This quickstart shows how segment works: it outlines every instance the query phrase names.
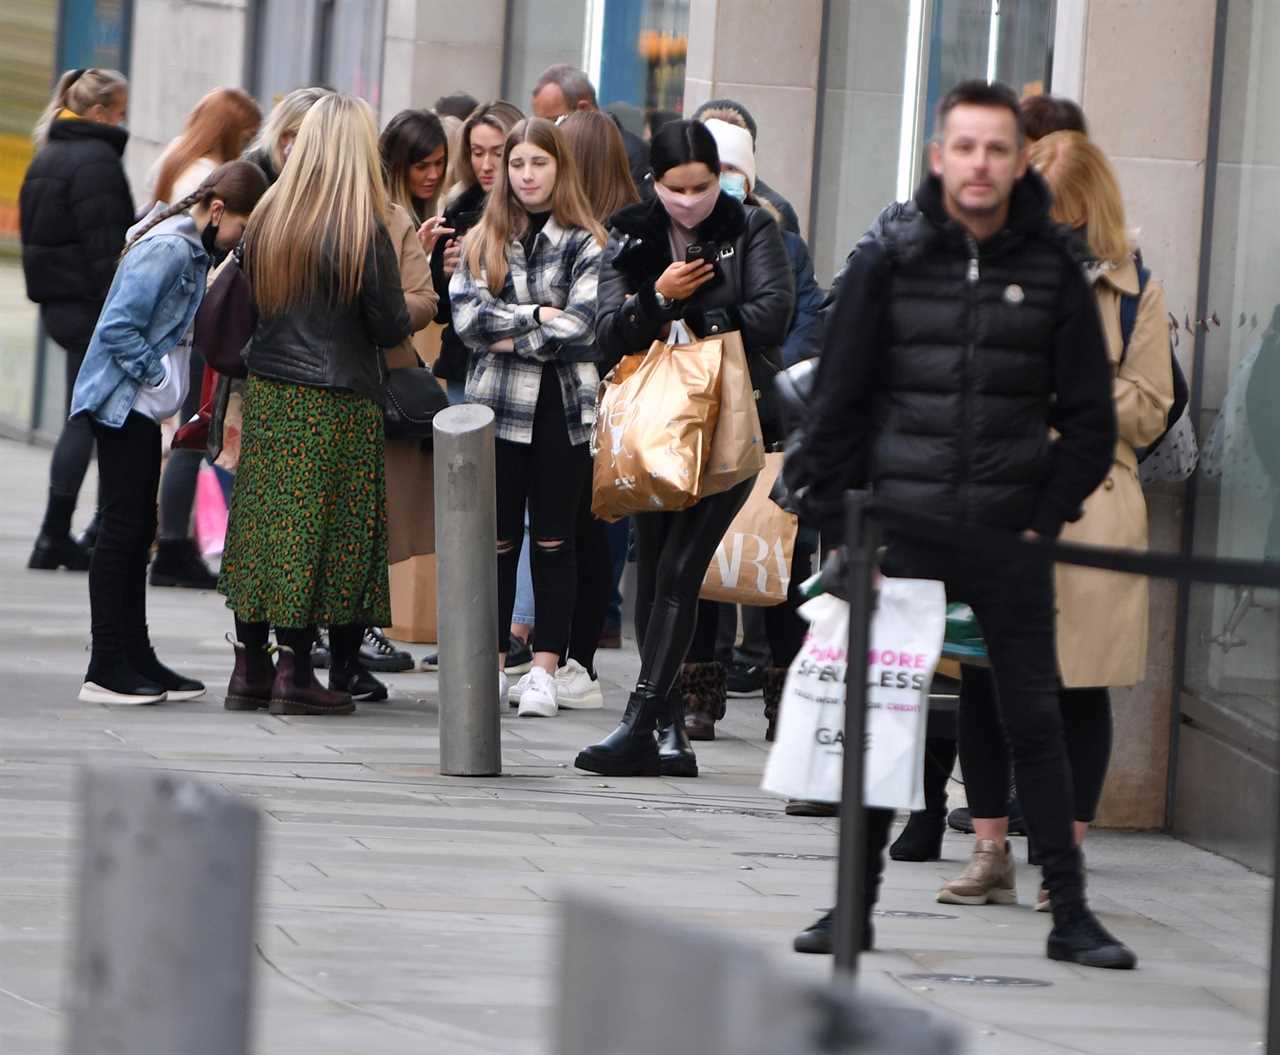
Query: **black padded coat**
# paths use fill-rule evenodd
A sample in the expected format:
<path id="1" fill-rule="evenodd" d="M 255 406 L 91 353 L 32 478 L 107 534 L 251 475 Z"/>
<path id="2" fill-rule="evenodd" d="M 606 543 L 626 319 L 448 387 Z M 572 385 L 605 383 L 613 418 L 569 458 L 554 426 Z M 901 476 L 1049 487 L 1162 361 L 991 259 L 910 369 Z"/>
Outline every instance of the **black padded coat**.
<path id="1" fill-rule="evenodd" d="M 28 298 L 41 305 L 46 328 L 59 344 L 73 349 L 86 347 L 112 281 L 128 228 L 134 223 L 134 204 L 121 160 L 129 135 L 123 128 L 82 119 L 61 119 L 52 122 L 48 141 L 29 165 L 20 192 L 20 224 L 23 262 Z"/>

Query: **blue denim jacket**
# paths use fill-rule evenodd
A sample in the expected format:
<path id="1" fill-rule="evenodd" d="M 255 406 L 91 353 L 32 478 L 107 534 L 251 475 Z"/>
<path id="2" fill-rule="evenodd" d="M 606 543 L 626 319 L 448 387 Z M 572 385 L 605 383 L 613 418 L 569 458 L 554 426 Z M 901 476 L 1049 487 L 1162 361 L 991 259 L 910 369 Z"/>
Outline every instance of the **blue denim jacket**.
<path id="1" fill-rule="evenodd" d="M 204 296 L 209 260 L 192 217 L 184 212 L 157 224 L 130 249 L 119 264 L 74 386 L 71 416 L 87 413 L 106 427 L 123 427 L 142 385 L 156 386 L 164 380 L 163 357 L 186 333 Z"/>

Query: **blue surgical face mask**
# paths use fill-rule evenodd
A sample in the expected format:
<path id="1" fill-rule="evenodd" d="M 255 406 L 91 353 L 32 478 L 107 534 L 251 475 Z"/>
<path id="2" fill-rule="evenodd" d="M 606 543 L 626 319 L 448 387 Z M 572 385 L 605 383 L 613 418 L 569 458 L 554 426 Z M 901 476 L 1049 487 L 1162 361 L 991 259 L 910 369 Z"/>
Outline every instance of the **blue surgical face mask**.
<path id="1" fill-rule="evenodd" d="M 739 173 L 725 171 L 720 174 L 719 179 L 721 190 L 740 201 L 744 201 L 747 194 L 745 176 Z"/>

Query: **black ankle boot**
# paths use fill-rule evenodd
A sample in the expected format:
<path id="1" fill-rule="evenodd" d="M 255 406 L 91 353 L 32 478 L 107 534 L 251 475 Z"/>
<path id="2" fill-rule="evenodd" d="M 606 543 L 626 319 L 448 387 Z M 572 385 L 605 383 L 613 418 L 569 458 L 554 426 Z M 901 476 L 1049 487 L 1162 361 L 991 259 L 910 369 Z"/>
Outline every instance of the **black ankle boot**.
<path id="1" fill-rule="evenodd" d="M 659 773 L 664 776 L 694 778 L 698 776 L 697 760 L 686 732 L 683 696 L 677 686 L 667 698 L 666 707 L 658 726 Z"/>
<path id="2" fill-rule="evenodd" d="M 599 743 L 586 748 L 578 754 L 574 764 L 579 769 L 607 776 L 659 776 L 660 772 L 658 748 L 654 733 L 665 704 L 653 690 L 646 687 L 637 689 L 631 695 L 621 723 Z"/>
<path id="3" fill-rule="evenodd" d="M 75 495 L 62 495 L 50 489 L 48 496 L 45 516 L 39 534 L 28 562 L 28 568 L 34 570 L 55 570 L 61 566 L 70 571 L 87 571 L 90 563 L 90 551 L 70 536 L 71 520 L 77 500 Z"/>
<path id="4" fill-rule="evenodd" d="M 1108 969 L 1133 969 L 1137 963 L 1135 954 L 1105 929 L 1083 900 L 1074 900 L 1063 904 L 1054 902 L 1052 908 L 1054 924 L 1047 941 L 1047 954 L 1050 959 L 1076 963 L 1085 966 Z"/>
<path id="5" fill-rule="evenodd" d="M 925 810 L 913 812 L 905 828 L 890 848 L 890 858 L 899 861 L 922 862 L 939 860 L 947 821 L 946 786 L 956 761 L 957 741 L 949 738 L 929 738 L 926 742 L 926 755 L 924 775 Z"/>
<path id="6" fill-rule="evenodd" d="M 176 587 L 203 590 L 214 590 L 217 584 L 217 576 L 212 573 L 204 562 L 193 539 L 158 540 L 156 554 L 150 568 L 149 582 L 152 587 Z"/>
<path id="7" fill-rule="evenodd" d="M 831 955 L 834 951 L 834 909 L 828 912 L 795 937 L 793 947 L 796 952 Z M 872 922 L 872 906 L 868 904 L 863 918 L 861 951 L 866 952 L 874 949 L 874 928 Z"/>

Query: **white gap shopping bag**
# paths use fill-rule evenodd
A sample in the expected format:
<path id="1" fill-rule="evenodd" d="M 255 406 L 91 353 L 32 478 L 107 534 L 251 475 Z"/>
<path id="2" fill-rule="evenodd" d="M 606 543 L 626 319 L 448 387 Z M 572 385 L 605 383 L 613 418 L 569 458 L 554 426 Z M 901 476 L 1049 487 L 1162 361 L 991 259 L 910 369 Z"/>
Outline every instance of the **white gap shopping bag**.
<path id="1" fill-rule="evenodd" d="M 946 601 L 943 583 L 929 580 L 883 578 L 870 627 L 864 801 L 867 806 L 912 810 L 923 809 L 923 776 L 929 688 L 943 647 Z M 790 666 L 780 708 L 777 737 L 765 769 L 762 789 L 788 798 L 832 802 L 841 800 L 845 687 L 849 604 L 829 594 L 809 600 L 798 611 L 812 626 L 800 652 Z"/>

